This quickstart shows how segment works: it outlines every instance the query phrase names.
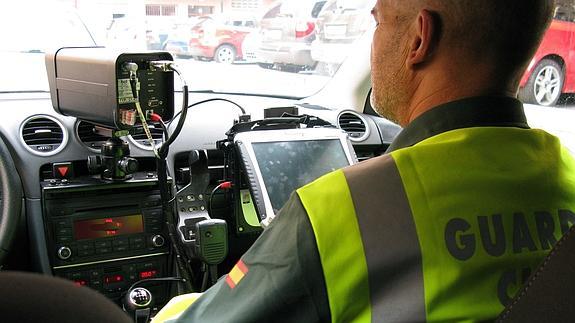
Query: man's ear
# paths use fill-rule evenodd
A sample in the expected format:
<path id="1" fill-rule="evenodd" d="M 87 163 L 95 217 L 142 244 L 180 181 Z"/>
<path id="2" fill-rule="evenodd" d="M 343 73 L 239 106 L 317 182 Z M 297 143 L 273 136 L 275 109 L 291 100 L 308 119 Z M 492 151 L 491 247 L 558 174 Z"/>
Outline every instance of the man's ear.
<path id="1" fill-rule="evenodd" d="M 418 65 L 424 64 L 430 60 L 434 51 L 436 48 L 441 28 L 439 22 L 434 13 L 424 9 L 425 10 L 420 11 L 418 15 L 415 23 L 413 36 L 409 45 L 409 54 L 406 62 L 408 68 L 413 68 Z"/>

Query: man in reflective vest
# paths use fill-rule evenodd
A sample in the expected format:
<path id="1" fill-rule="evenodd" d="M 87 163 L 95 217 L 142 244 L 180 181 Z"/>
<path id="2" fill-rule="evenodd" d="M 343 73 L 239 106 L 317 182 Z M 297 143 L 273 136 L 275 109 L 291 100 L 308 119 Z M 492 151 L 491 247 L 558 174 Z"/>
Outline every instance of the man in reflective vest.
<path id="1" fill-rule="evenodd" d="M 515 99 L 520 78 L 551 19 L 554 2 L 543 0 L 379 0 L 372 12 L 377 25 L 372 44 L 372 104 L 378 113 L 406 127 L 392 144 L 387 154 L 327 175 L 296 191 L 271 225 L 225 278 L 221 280 L 184 311 L 177 322 L 362 322 L 481 321 L 493 319 L 575 219 L 575 161 L 556 138 L 542 131 L 528 128 L 521 103 Z M 189 306 L 184 299 L 167 307 L 158 320 L 171 310 Z"/>

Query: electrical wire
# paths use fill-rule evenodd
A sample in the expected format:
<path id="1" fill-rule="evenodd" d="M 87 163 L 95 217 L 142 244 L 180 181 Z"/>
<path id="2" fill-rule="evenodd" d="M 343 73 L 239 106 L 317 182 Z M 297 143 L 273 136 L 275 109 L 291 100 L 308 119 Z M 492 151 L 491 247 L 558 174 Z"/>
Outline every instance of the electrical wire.
<path id="1" fill-rule="evenodd" d="M 128 290 L 128 291 L 133 289 L 137 286 L 145 283 L 152 282 L 179 282 L 186 283 L 187 281 L 186 279 L 178 277 L 163 277 L 161 278 L 151 278 L 140 280 L 132 284 Z"/>
<path id="2" fill-rule="evenodd" d="M 139 101 L 135 103 L 137 111 L 138 114 L 143 128 L 149 142 L 153 150 L 155 156 L 156 156 L 159 160 L 160 156 L 157 149 L 152 135 L 149 129 L 149 127 L 147 123 L 146 118 L 141 108 Z"/>
<path id="3" fill-rule="evenodd" d="M 208 269 L 210 275 L 211 281 L 210 280 L 211 286 L 212 286 L 216 284 L 217 283 L 218 275 L 218 269 L 217 265 L 210 265 L 209 264 Z"/>
<path id="4" fill-rule="evenodd" d="M 176 255 L 176 263 L 180 270 L 180 274 L 186 278 L 186 282 L 190 290 L 193 290 L 194 273 L 190 265 L 190 261 L 189 257 L 178 241 L 179 239 L 176 226 L 179 220 L 175 218 L 174 208 L 170 208 L 171 202 L 171 196 L 173 187 L 168 184 L 168 175 L 167 158 L 170 145 L 180 133 L 181 127 L 170 136 L 164 123 L 161 116 L 153 116 L 152 113 L 151 117 L 159 120 L 166 137 L 164 142 L 160 148 L 158 154 L 157 162 L 158 182 L 162 203 L 162 209 L 167 215 L 167 226 L 170 240 Z M 176 73 L 182 81 L 184 96 L 182 106 L 182 119 L 177 125 L 183 127 L 188 103 L 188 88 L 182 75 L 173 62 L 168 62 L 167 69 L 160 69 L 168 72 L 170 70 Z M 163 62 L 158 65 L 162 66 Z"/>
<path id="5" fill-rule="evenodd" d="M 157 153 L 158 178 L 162 200 L 162 205 L 165 212 L 169 214 L 167 226 L 168 226 L 170 239 L 174 247 L 176 254 L 176 260 L 184 276 L 193 275 L 193 271 L 190 267 L 190 257 L 185 250 L 180 250 L 180 245 L 177 238 L 177 229 L 174 224 L 177 223 L 176 213 L 170 207 L 173 202 L 171 195 L 173 187 L 169 187 L 167 183 L 167 162 L 166 160 L 170 146 L 180 134 L 184 126 L 189 108 L 209 102 L 218 101 L 228 102 L 239 108 L 244 116 L 247 112 L 240 105 L 230 100 L 219 98 L 205 100 L 188 105 L 189 98 L 188 87 L 182 75 L 174 63 L 167 63 L 162 66 L 174 72 L 181 78 L 183 86 L 183 102 L 181 110 L 172 119 L 179 117 L 178 123 L 171 135 L 167 136 L 164 142 Z M 217 266 L 216 269 L 206 268 L 202 283 L 202 290 L 205 289 L 210 274 L 217 276 Z M 219 184 L 210 196 L 209 207 L 211 212 L 213 196 L 217 189 L 224 188 L 231 188 L 231 182 L 224 182 Z M 155 116 L 152 114 L 151 118 L 158 119 L 166 135 L 169 134 L 166 126 L 160 116 Z M 193 281 L 193 276 L 187 281 L 189 282 Z M 211 277 L 214 280 L 218 277 Z"/>
<path id="6" fill-rule="evenodd" d="M 204 269 L 204 274 L 202 278 L 201 288 L 200 290 L 201 292 L 205 292 L 207 290 L 209 275 L 210 273 L 207 267 L 207 265 L 204 265 L 203 271 Z"/>
<path id="7" fill-rule="evenodd" d="M 208 204 L 208 214 L 211 215 L 212 215 L 212 203 L 214 194 L 221 188 L 226 189 L 230 189 L 232 186 L 232 182 L 228 181 L 224 182 L 223 182 L 216 186 L 212 191 L 209 197 Z"/>
<path id="8" fill-rule="evenodd" d="M 166 125 L 161 116 L 155 113 L 153 113 L 150 115 L 150 119 L 153 121 L 158 123 L 162 129 L 164 136 L 164 140 L 168 138 L 169 136 L 169 134 Z"/>
<path id="9" fill-rule="evenodd" d="M 158 159 L 160 158 L 158 152 L 156 148 L 155 143 L 148 126 L 146 119 L 146 117 L 143 112 L 140 103 L 140 97 L 138 93 L 140 89 L 140 83 L 138 79 L 137 74 L 134 70 L 130 70 L 130 84 L 132 92 L 133 98 L 135 99 L 135 103 L 137 114 L 140 119 L 143 128 L 148 140 L 150 144 L 153 149 L 155 155 Z M 137 64 L 136 69 L 137 71 Z"/>
<path id="10" fill-rule="evenodd" d="M 189 109 L 199 105 L 211 102 L 218 101 L 228 102 L 236 107 L 240 110 L 242 114 L 246 114 L 246 110 L 236 102 L 227 99 L 221 98 L 211 98 L 213 99 L 208 99 L 201 101 L 199 101 L 187 107 L 187 109 Z M 183 112 L 180 111 L 171 119 L 174 120 Z"/>

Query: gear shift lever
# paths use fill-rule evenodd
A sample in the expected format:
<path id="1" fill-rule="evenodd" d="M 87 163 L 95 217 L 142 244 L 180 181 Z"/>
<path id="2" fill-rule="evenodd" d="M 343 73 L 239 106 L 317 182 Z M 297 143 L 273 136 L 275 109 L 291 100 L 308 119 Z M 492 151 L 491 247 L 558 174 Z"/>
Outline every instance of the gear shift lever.
<path id="1" fill-rule="evenodd" d="M 131 289 L 126 295 L 123 300 L 123 306 L 125 311 L 131 315 L 133 315 L 135 323 L 145 323 L 149 322 L 151 313 L 151 309 L 153 306 L 153 299 L 152 295 L 149 290 L 141 287 L 136 287 L 138 288 Z"/>
<path id="2" fill-rule="evenodd" d="M 136 286 L 143 284 L 154 282 L 179 282 L 186 283 L 185 279 L 177 277 L 164 277 L 162 278 L 153 278 L 141 280 L 136 282 L 129 288 L 122 301 L 124 311 L 134 318 L 135 323 L 145 323 L 149 322 L 153 306 L 154 308 L 154 300 L 151 293 L 148 289 Z"/>

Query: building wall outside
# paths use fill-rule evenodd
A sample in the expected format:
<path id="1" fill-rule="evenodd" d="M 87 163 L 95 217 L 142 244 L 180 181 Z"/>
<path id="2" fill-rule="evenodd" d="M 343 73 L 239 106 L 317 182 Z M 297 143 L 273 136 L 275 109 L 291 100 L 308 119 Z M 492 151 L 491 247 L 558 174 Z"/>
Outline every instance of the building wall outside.
<path id="1" fill-rule="evenodd" d="M 225 15 L 249 14 L 257 17 L 263 15 L 276 0 L 54 0 L 63 5 L 75 7 L 78 13 L 91 31 L 98 44 L 107 46 L 122 47 L 133 49 L 146 49 L 151 34 L 166 34 L 177 28 L 193 24 L 197 17 L 210 14 Z"/>

